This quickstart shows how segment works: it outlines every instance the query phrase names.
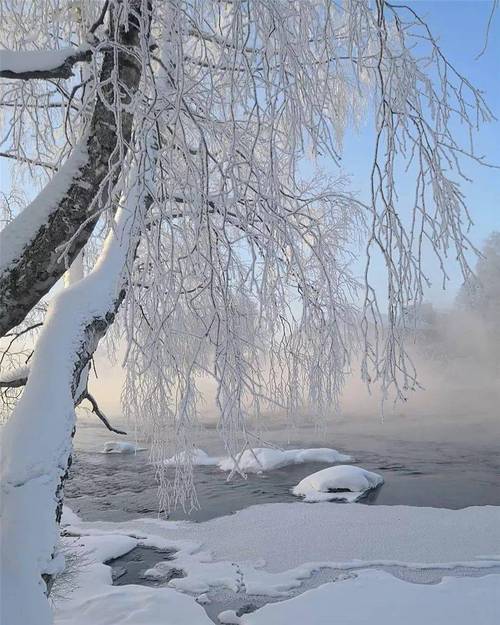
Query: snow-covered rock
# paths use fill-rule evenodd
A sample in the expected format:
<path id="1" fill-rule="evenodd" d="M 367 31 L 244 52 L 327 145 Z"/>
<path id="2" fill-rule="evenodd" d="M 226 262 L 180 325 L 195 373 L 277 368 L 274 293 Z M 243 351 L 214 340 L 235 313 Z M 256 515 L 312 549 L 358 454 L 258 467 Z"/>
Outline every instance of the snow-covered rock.
<path id="1" fill-rule="evenodd" d="M 165 461 L 165 465 L 179 465 L 190 464 L 198 466 L 214 466 L 218 464 L 221 458 L 209 456 L 204 450 L 197 448 L 193 448 L 192 450 L 180 452 Z"/>
<path id="2" fill-rule="evenodd" d="M 134 453 L 138 451 L 144 451 L 145 449 L 138 446 L 134 443 L 119 441 L 109 441 L 104 444 L 103 449 L 103 453 L 114 453 L 129 454 Z"/>
<path id="3" fill-rule="evenodd" d="M 306 463 L 307 462 L 320 462 L 329 463 L 349 461 L 353 459 L 349 455 L 343 454 L 334 449 L 326 448 L 296 449 L 284 450 L 268 448 L 256 448 L 252 449 L 247 449 L 237 457 L 238 466 L 241 471 L 251 473 L 258 473 L 280 468 L 290 465 Z M 228 457 L 220 460 L 219 467 L 224 471 L 231 471 L 235 469 L 235 463 L 232 458 Z"/>
<path id="4" fill-rule="evenodd" d="M 294 495 L 304 497 L 304 502 L 313 502 L 337 500 L 345 500 L 349 502 L 355 502 L 366 492 L 382 484 L 384 480 L 380 475 L 355 466 L 347 465 L 339 465 L 321 470 L 306 477 L 292 490 Z"/>

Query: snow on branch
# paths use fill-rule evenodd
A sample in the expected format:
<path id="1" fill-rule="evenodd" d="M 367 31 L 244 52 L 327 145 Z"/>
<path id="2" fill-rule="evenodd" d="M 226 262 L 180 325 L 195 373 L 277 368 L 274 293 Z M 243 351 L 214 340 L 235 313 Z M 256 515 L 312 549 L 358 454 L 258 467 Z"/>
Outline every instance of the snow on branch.
<path id="1" fill-rule="evenodd" d="M 24 366 L 2 373 L 0 376 L 0 388 L 18 388 L 26 385 L 29 373 L 29 366 Z"/>
<path id="2" fill-rule="evenodd" d="M 88 90 L 94 97 L 92 117 L 84 125 L 83 135 L 69 157 L 35 199 L 0 232 L 0 336 L 21 322 L 26 315 L 60 278 L 90 237 L 101 212 L 107 205 L 120 170 L 119 160 L 126 154 L 131 134 L 133 115 L 132 103 L 139 84 L 142 69 L 138 49 L 146 45 L 140 33 L 136 16 L 131 14 L 130 23 L 124 23 L 117 27 L 113 39 L 107 42 L 100 67 L 92 65 L 94 88 Z M 134 4 L 140 7 L 141 3 L 137 0 Z"/>
<path id="3" fill-rule="evenodd" d="M 92 53 L 88 45 L 77 48 L 70 47 L 57 50 L 38 50 L 28 51 L 0 50 L 0 78 L 28 80 L 33 79 L 66 79 L 73 76 L 73 67 L 76 63 L 90 60 Z"/>

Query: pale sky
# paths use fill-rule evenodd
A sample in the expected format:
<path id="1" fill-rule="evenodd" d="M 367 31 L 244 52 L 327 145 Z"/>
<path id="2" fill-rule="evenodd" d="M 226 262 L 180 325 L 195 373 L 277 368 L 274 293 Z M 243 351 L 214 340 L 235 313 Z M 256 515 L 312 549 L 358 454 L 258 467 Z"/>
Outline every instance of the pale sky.
<path id="1" fill-rule="evenodd" d="M 487 47 L 483 55 L 477 58 L 484 44 L 487 26 L 493 3 L 489 0 L 411 0 L 400 4 L 409 5 L 425 18 L 442 49 L 452 64 L 478 88 L 482 90 L 489 106 L 495 116 L 500 120 L 500 11 L 497 10 L 491 25 Z M 474 162 L 467 161 L 466 173 L 474 181 L 470 184 L 463 182 L 462 186 L 475 224 L 470 237 L 475 246 L 481 247 L 485 239 L 492 230 L 500 230 L 500 170 L 483 167 Z M 362 198 L 369 199 L 370 148 L 374 129 L 368 124 L 358 135 L 351 135 L 346 139 L 343 167 L 352 177 L 354 189 L 360 192 Z M 434 283 L 426 297 L 441 307 L 449 306 L 462 282 L 458 268 L 451 257 L 447 267 L 451 279 L 445 292 L 442 291 L 437 264 L 432 262 L 428 267 Z M 500 167 L 500 122 L 495 122 L 482 127 L 476 138 L 476 153 L 487 157 L 489 162 Z M 382 292 L 385 286 L 383 266 L 379 268 L 380 281 L 377 285 Z"/>

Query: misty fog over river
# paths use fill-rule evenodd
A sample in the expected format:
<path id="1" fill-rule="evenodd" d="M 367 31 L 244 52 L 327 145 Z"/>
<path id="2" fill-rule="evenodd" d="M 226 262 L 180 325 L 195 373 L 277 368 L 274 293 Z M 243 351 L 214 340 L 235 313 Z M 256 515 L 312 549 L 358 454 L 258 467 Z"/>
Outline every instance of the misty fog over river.
<path id="1" fill-rule="evenodd" d="M 283 447 L 332 447 L 353 456 L 353 463 L 381 474 L 386 483 L 363 500 L 367 504 L 408 505 L 459 508 L 478 505 L 500 505 L 500 420 L 494 414 L 494 395 L 486 411 L 470 415 L 456 414 L 454 420 L 442 415 L 420 414 L 410 417 L 396 409 L 387 413 L 383 421 L 377 416 L 348 415 L 332 420 L 321 430 L 306 424 L 291 430 L 277 420 L 268 425 L 264 438 Z M 102 449 L 105 441 L 122 439 L 104 429 L 98 421 L 80 420 L 76 436 L 74 462 L 66 488 L 67 504 L 86 520 L 123 520 L 144 516 L 156 516 L 160 508 L 154 467 L 148 462 L 148 450 L 130 454 L 103 454 Z M 247 480 L 235 475 L 229 482 L 218 467 L 198 466 L 194 468 L 199 507 L 189 514 L 181 509 L 171 511 L 170 518 L 199 521 L 231 513 L 255 504 L 298 500 L 289 491 L 306 475 L 323 468 L 325 464 L 308 463 L 276 469 L 264 474 L 249 474 Z M 216 430 L 208 424 L 200 434 L 200 445 L 212 455 L 223 455 L 223 450 Z M 123 439 L 134 440 L 132 435 Z"/>

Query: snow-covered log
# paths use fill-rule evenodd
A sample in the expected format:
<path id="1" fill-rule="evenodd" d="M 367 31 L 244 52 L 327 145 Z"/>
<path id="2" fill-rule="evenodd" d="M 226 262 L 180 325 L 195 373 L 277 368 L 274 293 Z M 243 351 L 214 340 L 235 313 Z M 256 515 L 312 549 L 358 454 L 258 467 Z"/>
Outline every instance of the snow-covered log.
<path id="1" fill-rule="evenodd" d="M 140 82 L 141 66 L 136 53 L 141 41 L 140 25 L 137 18 L 143 3 L 139 0 L 133 0 L 127 25 L 116 29 L 116 47 L 109 48 L 104 54 L 99 77 L 100 86 L 89 129 L 66 162 L 42 191 L 21 213 L 0 232 L 0 336 L 19 324 L 38 301 L 45 295 L 64 273 L 89 238 L 97 221 L 99 198 L 108 195 L 119 173 L 118 161 L 125 155 L 130 138 L 133 116 L 131 102 Z M 115 104 L 121 100 L 121 108 Z"/>

